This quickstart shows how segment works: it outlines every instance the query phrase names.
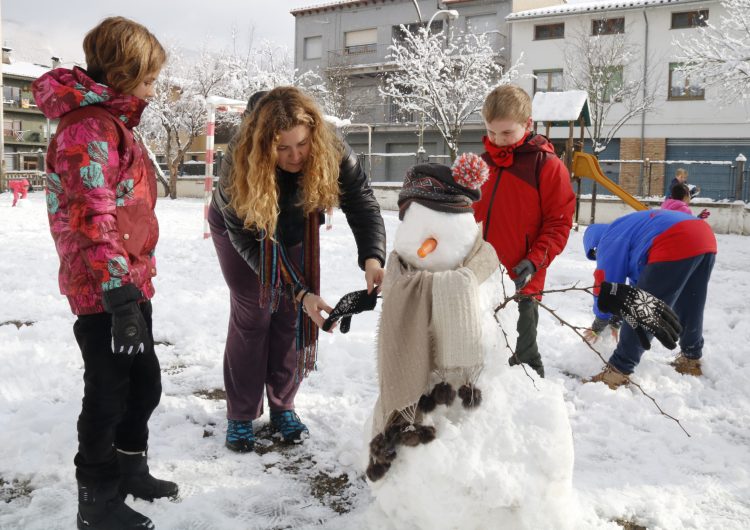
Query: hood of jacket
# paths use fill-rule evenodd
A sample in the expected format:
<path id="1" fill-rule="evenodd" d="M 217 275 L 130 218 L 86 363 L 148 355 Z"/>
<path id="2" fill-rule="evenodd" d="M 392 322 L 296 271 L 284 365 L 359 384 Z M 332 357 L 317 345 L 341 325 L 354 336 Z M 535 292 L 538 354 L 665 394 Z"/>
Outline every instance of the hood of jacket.
<path id="1" fill-rule="evenodd" d="M 595 261 L 596 257 L 592 255 L 591 251 L 597 248 L 604 233 L 610 225 L 608 224 L 591 224 L 586 230 L 584 234 L 583 241 L 585 253 L 588 259 Z"/>
<path id="2" fill-rule="evenodd" d="M 141 115 L 148 103 L 138 97 L 119 93 L 107 86 L 96 82 L 82 68 L 74 67 L 73 69 L 61 68 L 51 70 L 33 82 L 32 89 L 36 104 L 47 118 L 56 119 L 74 110 L 93 104 L 99 105 L 119 119 L 129 128 L 135 127 L 140 121 Z"/>

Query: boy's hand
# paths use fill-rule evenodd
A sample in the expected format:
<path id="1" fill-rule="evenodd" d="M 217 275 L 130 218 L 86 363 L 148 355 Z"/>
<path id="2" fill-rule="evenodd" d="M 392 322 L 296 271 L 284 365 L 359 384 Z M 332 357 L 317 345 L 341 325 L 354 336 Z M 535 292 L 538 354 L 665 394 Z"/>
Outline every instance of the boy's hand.
<path id="1" fill-rule="evenodd" d="M 522 289 L 531 279 L 536 270 L 536 268 L 532 262 L 527 259 L 523 259 L 512 269 L 516 276 L 513 280 L 517 290 Z"/>
<path id="2" fill-rule="evenodd" d="M 380 293 L 382 283 L 384 278 L 385 272 L 379 260 L 375 258 L 368 258 L 365 262 L 365 277 L 367 288 L 367 293 L 371 293 L 374 288 L 376 288 L 378 293 Z"/>

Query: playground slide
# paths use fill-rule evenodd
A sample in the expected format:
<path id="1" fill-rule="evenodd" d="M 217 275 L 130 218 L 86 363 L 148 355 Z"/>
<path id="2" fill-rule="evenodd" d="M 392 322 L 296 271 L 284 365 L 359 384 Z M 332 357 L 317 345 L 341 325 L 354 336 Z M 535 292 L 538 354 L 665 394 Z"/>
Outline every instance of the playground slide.
<path id="1" fill-rule="evenodd" d="M 583 152 L 575 151 L 573 159 L 573 177 L 590 178 L 617 196 L 627 204 L 636 210 L 646 210 L 648 208 L 625 190 L 604 175 L 595 156 Z"/>

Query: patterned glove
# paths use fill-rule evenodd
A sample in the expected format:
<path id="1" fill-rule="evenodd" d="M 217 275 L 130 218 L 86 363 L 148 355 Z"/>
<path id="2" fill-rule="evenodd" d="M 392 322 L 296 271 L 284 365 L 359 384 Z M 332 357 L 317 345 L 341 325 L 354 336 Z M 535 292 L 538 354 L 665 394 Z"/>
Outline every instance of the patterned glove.
<path id="1" fill-rule="evenodd" d="M 707 209 L 704 208 L 697 216 L 697 217 L 701 219 L 705 219 L 709 217 L 711 214 L 711 212 Z"/>
<path id="2" fill-rule="evenodd" d="M 536 268 L 532 262 L 527 259 L 523 259 L 512 269 L 516 276 L 513 280 L 517 290 L 522 289 L 531 279 L 536 270 Z"/>
<path id="3" fill-rule="evenodd" d="M 646 350 L 650 349 L 649 333 L 655 336 L 667 349 L 674 349 L 682 329 L 677 316 L 671 308 L 661 300 L 641 289 L 625 284 L 602 282 L 598 299 L 599 310 L 623 317 L 634 330 L 642 346 Z"/>
<path id="4" fill-rule="evenodd" d="M 365 311 L 374 309 L 376 305 L 378 293 L 374 288 L 370 294 L 366 289 L 348 293 L 341 298 L 325 321 L 322 328 L 326 332 L 330 330 L 334 323 L 341 319 L 340 327 L 341 333 L 346 333 L 350 330 L 351 316 Z"/>
<path id="5" fill-rule="evenodd" d="M 142 296 L 141 292 L 132 284 L 127 284 L 103 293 L 103 304 L 106 311 L 112 315 L 112 329 L 113 353 L 120 354 L 133 355 L 144 351 L 148 333 L 147 325 L 137 302 Z"/>

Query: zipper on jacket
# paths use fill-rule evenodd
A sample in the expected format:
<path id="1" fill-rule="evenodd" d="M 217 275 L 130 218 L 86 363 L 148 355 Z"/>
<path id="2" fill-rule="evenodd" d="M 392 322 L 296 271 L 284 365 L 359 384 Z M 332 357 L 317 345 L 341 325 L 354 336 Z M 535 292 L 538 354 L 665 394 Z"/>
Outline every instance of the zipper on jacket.
<path id="1" fill-rule="evenodd" d="M 486 222 L 484 228 L 483 238 L 486 242 L 491 218 L 492 208 L 495 198 L 495 197 L 499 184 L 503 169 L 504 168 L 498 168 L 498 176 L 493 189 L 488 207 L 487 216 Z"/>

